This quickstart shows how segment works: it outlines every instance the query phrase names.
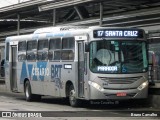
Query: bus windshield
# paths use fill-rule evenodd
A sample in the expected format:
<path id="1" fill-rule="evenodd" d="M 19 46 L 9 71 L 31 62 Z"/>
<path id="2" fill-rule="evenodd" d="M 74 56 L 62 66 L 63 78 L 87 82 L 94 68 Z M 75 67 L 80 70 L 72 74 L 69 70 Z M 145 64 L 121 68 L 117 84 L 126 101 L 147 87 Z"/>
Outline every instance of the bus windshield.
<path id="1" fill-rule="evenodd" d="M 118 74 L 123 73 L 125 74 L 130 73 L 139 73 L 146 72 L 148 67 L 146 42 L 142 41 L 134 41 L 128 40 L 123 41 L 115 40 L 100 40 L 98 41 L 94 41 L 90 43 L 90 70 L 95 73 L 120 73 Z"/>

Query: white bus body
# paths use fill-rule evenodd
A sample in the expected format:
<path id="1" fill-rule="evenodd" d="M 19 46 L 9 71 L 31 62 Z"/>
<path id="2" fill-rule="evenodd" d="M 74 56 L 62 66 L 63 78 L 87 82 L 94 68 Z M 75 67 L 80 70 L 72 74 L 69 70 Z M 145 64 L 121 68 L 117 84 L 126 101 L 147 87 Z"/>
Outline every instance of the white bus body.
<path id="1" fill-rule="evenodd" d="M 70 102 L 71 106 L 76 106 L 79 104 L 79 100 L 96 100 L 117 99 L 115 100 L 124 99 L 136 99 L 147 98 L 148 88 L 148 66 L 147 53 L 146 40 L 144 31 L 139 29 L 123 28 L 92 27 L 69 27 L 53 27 L 38 29 L 33 34 L 7 37 L 5 43 L 5 80 L 8 89 L 14 92 L 25 92 L 26 100 L 30 101 L 34 99 L 40 99 L 42 95 L 47 95 L 64 98 L 68 97 Z"/>

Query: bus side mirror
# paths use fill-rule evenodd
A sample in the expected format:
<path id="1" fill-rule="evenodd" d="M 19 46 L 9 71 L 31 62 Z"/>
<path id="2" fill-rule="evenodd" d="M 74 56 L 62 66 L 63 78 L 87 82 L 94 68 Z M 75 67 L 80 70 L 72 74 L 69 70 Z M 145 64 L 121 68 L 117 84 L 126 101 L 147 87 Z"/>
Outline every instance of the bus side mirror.
<path id="1" fill-rule="evenodd" d="M 89 43 L 87 42 L 85 42 L 85 52 L 89 52 Z"/>

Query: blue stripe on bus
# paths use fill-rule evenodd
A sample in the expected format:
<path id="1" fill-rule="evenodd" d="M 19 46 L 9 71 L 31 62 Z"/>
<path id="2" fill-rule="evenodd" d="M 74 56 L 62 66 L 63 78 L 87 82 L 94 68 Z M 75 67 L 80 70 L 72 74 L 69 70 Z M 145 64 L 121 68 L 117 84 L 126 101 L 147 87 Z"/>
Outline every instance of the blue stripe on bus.
<path id="1" fill-rule="evenodd" d="M 34 34 L 32 37 L 32 39 L 38 39 L 39 35 L 38 34 Z"/>
<path id="2" fill-rule="evenodd" d="M 31 80 L 36 81 L 41 80 L 39 81 L 44 81 L 44 78 L 48 76 L 48 78 L 50 73 L 51 75 L 51 77 L 52 81 L 53 81 L 60 84 L 60 81 L 58 80 L 61 80 L 61 71 L 62 65 L 51 65 L 51 68 L 47 68 L 47 62 L 38 62 L 35 64 L 31 64 L 25 65 L 28 63 L 24 62 L 22 64 L 22 68 L 20 78 L 20 83 L 23 84 L 25 78 L 29 78 Z"/>
<path id="3" fill-rule="evenodd" d="M 46 70 L 47 62 L 37 62 L 37 68 L 39 68 L 39 79 L 42 81 L 44 81 L 44 77 L 46 76 Z"/>
<path id="4" fill-rule="evenodd" d="M 46 37 L 53 37 L 55 35 L 52 33 L 48 33 L 47 32 Z"/>
<path id="5" fill-rule="evenodd" d="M 27 71 L 26 64 L 27 63 L 23 62 L 22 67 L 20 80 L 20 84 L 23 84 L 25 78 L 27 78 Z"/>
<path id="6" fill-rule="evenodd" d="M 33 65 L 32 64 L 28 64 L 28 72 L 30 79 L 32 76 L 32 71 Z"/>
<path id="7" fill-rule="evenodd" d="M 56 34 L 51 33 L 47 33 L 46 36 L 47 37 L 63 37 L 65 35 L 62 33 L 54 33 Z"/>
<path id="8" fill-rule="evenodd" d="M 34 81 L 38 81 L 37 76 L 35 75 L 33 75 L 32 80 Z"/>
<path id="9" fill-rule="evenodd" d="M 65 35 L 62 33 L 58 33 L 53 35 L 55 36 L 53 37 L 63 37 Z"/>

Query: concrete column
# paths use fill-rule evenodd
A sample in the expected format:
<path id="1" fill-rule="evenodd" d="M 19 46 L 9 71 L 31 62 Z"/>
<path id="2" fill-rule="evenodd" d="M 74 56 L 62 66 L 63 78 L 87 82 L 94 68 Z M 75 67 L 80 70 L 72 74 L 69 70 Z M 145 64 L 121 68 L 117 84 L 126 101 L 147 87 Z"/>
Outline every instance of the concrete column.
<path id="1" fill-rule="evenodd" d="M 20 35 L 20 14 L 18 12 L 17 17 L 17 35 Z"/>
<path id="2" fill-rule="evenodd" d="M 57 25 L 56 24 L 56 9 L 53 9 L 53 26 Z"/>
<path id="3" fill-rule="evenodd" d="M 17 35 L 20 35 L 20 15 L 21 14 L 17 13 Z M 18 0 L 18 5 L 20 2 L 20 0 Z"/>
<path id="4" fill-rule="evenodd" d="M 99 24 L 101 27 L 103 23 L 102 19 L 103 21 L 103 4 L 104 3 L 100 2 L 100 19 Z"/>

